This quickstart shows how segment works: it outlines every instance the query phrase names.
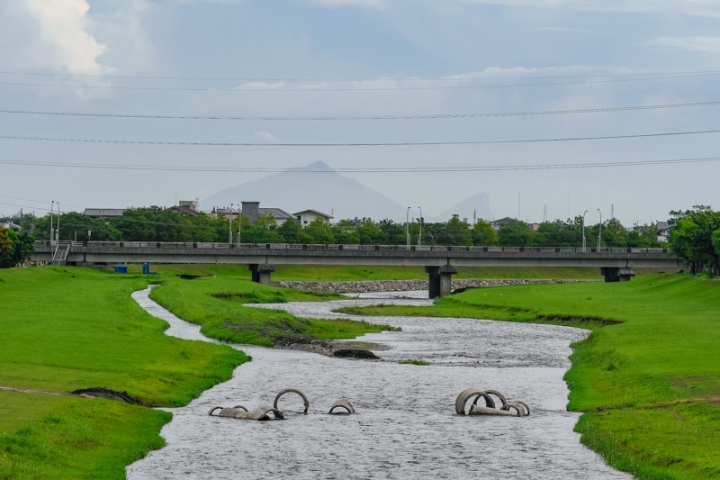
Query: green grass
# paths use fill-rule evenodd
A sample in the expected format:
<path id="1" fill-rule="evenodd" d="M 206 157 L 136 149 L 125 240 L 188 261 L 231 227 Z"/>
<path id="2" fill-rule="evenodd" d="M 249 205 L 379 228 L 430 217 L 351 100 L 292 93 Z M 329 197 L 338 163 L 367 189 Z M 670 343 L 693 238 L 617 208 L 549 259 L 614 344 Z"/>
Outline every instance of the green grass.
<path id="1" fill-rule="evenodd" d="M 336 281 L 390 280 L 428 279 L 423 267 L 355 266 L 291 265 L 276 265 L 276 270 L 272 275 L 272 281 L 321 281 L 325 282 Z M 597 280 L 602 279 L 598 268 L 520 267 L 463 267 L 458 269 L 458 274 L 453 277 L 457 279 L 472 278 L 497 279 L 574 279 Z M 152 270 L 164 274 L 182 274 L 232 276 L 250 280 L 250 273 L 246 265 L 160 265 L 152 265 Z M 141 273 L 141 265 L 130 265 L 130 273 Z M 638 269 L 638 276 L 654 272 L 654 269 Z"/>
<path id="2" fill-rule="evenodd" d="M 576 428 L 585 444 L 602 454 L 610 464 L 644 479 L 720 478 L 720 287 L 720 282 L 668 274 L 643 276 L 628 283 L 604 283 L 526 286 L 472 290 L 440 300 L 432 307 L 396 307 L 390 306 L 353 309 L 351 313 L 483 318 L 579 326 L 593 330 L 588 339 L 573 345 L 572 366 L 565 378 L 571 391 L 568 409 L 585 412 Z"/>
<path id="3" fill-rule="evenodd" d="M 129 297 L 133 291 L 144 288 L 152 278 L 101 272 L 93 269 L 48 267 L 40 269 L 0 269 L 0 385 L 18 388 L 66 392 L 81 388 L 102 387 L 127 392 L 147 406 L 183 406 L 208 388 L 231 377 L 234 367 L 248 360 L 247 356 L 227 346 L 181 340 L 163 335 L 168 324 L 148 314 Z M 102 400 L 0 392 L 0 478 L 124 478 L 124 466 L 163 444 L 158 432 L 171 415 L 144 407 Z M 83 444 L 82 434 L 93 440 Z"/>
<path id="4" fill-rule="evenodd" d="M 392 327 L 348 320 L 301 319 L 283 311 L 245 307 L 245 303 L 283 303 L 291 301 L 320 301 L 341 298 L 338 294 L 315 292 L 305 292 L 256 284 L 242 278 L 227 276 L 203 277 L 191 280 L 168 277 L 163 285 L 154 289 L 150 297 L 182 319 L 201 325 L 201 331 L 208 337 L 236 343 L 272 346 L 275 337 L 306 336 L 323 339 L 349 339 L 368 333 L 374 333 L 392 329 Z"/>
<path id="5" fill-rule="evenodd" d="M 412 365 L 423 366 L 427 366 L 431 364 L 425 361 L 414 359 L 411 360 L 405 360 L 400 362 L 400 364 Z"/>

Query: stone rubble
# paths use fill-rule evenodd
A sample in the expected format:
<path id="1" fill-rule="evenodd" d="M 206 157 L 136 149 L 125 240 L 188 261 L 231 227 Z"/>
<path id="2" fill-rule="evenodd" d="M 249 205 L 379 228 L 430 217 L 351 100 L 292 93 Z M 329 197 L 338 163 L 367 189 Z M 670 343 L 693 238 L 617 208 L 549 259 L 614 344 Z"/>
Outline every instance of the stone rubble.
<path id="1" fill-rule="evenodd" d="M 374 281 L 332 282 L 315 282 L 299 281 L 271 282 L 274 286 L 304 290 L 340 293 L 364 293 L 409 291 L 428 290 L 428 280 L 379 280 Z M 574 283 L 583 282 L 588 280 L 546 279 L 458 279 L 452 281 L 453 289 L 485 287 L 511 286 L 520 285 L 547 284 Z"/>

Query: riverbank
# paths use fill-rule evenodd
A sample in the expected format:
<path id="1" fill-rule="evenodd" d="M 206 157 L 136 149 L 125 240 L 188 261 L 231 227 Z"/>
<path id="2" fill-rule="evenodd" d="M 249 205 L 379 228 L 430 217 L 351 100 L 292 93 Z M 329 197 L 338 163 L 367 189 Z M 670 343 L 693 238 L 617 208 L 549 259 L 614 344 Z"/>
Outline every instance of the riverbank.
<path id="1" fill-rule="evenodd" d="M 488 318 L 520 322 L 550 323 L 585 327 L 594 331 L 588 339 L 574 344 L 572 367 L 565 378 L 571 390 L 568 410 L 584 412 L 576 428 L 582 435 L 582 442 L 603 455 L 612 466 L 644 479 L 718 478 L 720 474 L 720 452 L 716 446 L 720 434 L 720 364 L 717 360 L 720 337 L 717 318 L 720 314 L 720 282 L 679 275 L 666 274 L 641 277 L 626 283 L 583 283 L 568 285 L 538 285 L 472 290 L 440 300 L 430 307 L 383 306 L 342 310 L 346 313 L 389 316 L 422 316 Z"/>
<path id="2" fill-rule="evenodd" d="M 210 338 L 240 344 L 249 344 L 269 347 L 277 345 L 292 348 L 313 344 L 319 348 L 323 346 L 317 340 L 352 339 L 367 333 L 374 333 L 393 329 L 385 325 L 377 325 L 362 321 L 311 319 L 299 318 L 283 311 L 244 307 L 249 303 L 277 303 L 317 301 L 325 301 L 342 298 L 337 293 L 308 292 L 263 285 L 229 276 L 206 276 L 188 280 L 176 277 L 166 276 L 162 285 L 152 290 L 150 298 L 182 319 L 200 325 L 202 333 Z"/>
<path id="3" fill-rule="evenodd" d="M 103 387 L 127 393 L 142 405 L 132 405 L 112 400 L 0 391 L 0 478 L 70 478 L 75 479 L 124 478 L 126 466 L 165 444 L 159 434 L 161 427 L 170 420 L 172 414 L 146 407 L 185 405 L 206 389 L 230 378 L 235 367 L 248 360 L 247 356 L 226 346 L 180 340 L 163 335 L 167 324 L 147 314 L 129 297 L 133 291 L 144 288 L 157 278 L 111 274 L 88 268 L 67 268 L 48 267 L 39 269 L 0 269 L 0 332 L 0 385 L 12 388 L 64 393 L 92 387 Z"/>
<path id="4" fill-rule="evenodd" d="M 372 280 L 370 281 L 340 282 L 331 282 L 285 281 L 273 282 L 273 286 L 309 291 L 331 292 L 338 293 L 360 293 L 413 291 L 428 290 L 428 280 Z M 459 279 L 451 281 L 453 289 L 458 289 L 492 287 L 526 285 L 573 283 L 586 280 L 548 279 Z"/>

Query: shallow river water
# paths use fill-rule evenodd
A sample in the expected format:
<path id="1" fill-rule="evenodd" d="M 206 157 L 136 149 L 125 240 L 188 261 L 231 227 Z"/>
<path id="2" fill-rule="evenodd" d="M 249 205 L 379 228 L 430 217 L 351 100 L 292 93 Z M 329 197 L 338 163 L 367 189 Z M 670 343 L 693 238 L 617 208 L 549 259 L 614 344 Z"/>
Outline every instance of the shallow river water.
<path id="1" fill-rule="evenodd" d="M 609 468 L 597 455 L 583 446 L 573 428 L 579 415 L 565 411 L 568 391 L 562 377 L 569 367 L 570 343 L 585 337 L 587 331 L 565 327 L 465 319 L 398 317 L 361 318 L 366 321 L 402 326 L 402 331 L 366 335 L 362 339 L 390 347 L 375 352 L 383 361 L 348 360 L 299 351 L 236 346 L 254 357 L 252 361 L 237 368 L 232 379 L 209 390 L 186 407 L 171 410 L 175 418 L 161 430 L 168 445 L 127 468 L 129 480 L 190 478 L 213 479 L 264 479 L 268 478 L 327 479 L 370 478 L 387 479 L 448 478 L 558 479 L 563 478 L 630 479 L 628 475 Z M 454 400 L 463 389 L 472 387 L 499 390 L 509 398 L 526 401 L 532 409 L 531 417 L 459 417 L 454 412 Z M 425 292 L 367 295 L 358 299 L 320 303 L 293 303 L 256 306 L 286 310 L 301 317 L 356 318 L 331 312 L 342 306 L 388 303 L 428 305 Z M 306 392 L 311 403 L 308 415 L 303 415 L 301 398 L 290 393 L 279 401 L 287 420 L 258 422 L 208 417 L 210 407 L 242 404 L 251 409 L 272 402 L 278 391 L 292 385 Z M 148 298 L 149 289 L 132 295 L 144 309 L 172 324 L 167 334 L 187 339 L 207 341 L 197 326 L 184 322 Z M 327 415 L 332 402 L 343 397 L 350 400 L 358 413 L 354 415 Z M 429 361 L 431 366 L 400 365 L 399 360 L 414 359 Z"/>

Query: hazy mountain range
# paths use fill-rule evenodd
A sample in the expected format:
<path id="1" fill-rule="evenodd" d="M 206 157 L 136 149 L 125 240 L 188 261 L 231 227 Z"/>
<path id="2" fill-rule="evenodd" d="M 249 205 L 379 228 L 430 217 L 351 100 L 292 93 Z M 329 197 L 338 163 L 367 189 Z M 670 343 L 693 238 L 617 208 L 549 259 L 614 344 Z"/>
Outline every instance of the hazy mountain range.
<path id="1" fill-rule="evenodd" d="M 291 214 L 303 210 L 312 209 L 333 215 L 335 220 L 368 217 L 379 220 L 388 218 L 397 221 L 405 221 L 407 209 L 395 201 L 355 180 L 339 174 L 321 160 L 304 167 L 292 169 L 251 182 L 228 188 L 201 201 L 201 209 L 209 210 L 215 207 L 228 207 L 232 204 L 237 205 L 242 201 L 259 201 L 262 208 L 280 208 Z M 460 203 L 441 215 L 437 220 L 447 220 L 455 213 L 472 221 L 473 208 L 477 209 L 478 218 L 492 218 L 489 211 L 489 199 L 485 193 L 480 193 Z M 426 221 L 432 221 L 436 218 L 426 215 Z"/>

